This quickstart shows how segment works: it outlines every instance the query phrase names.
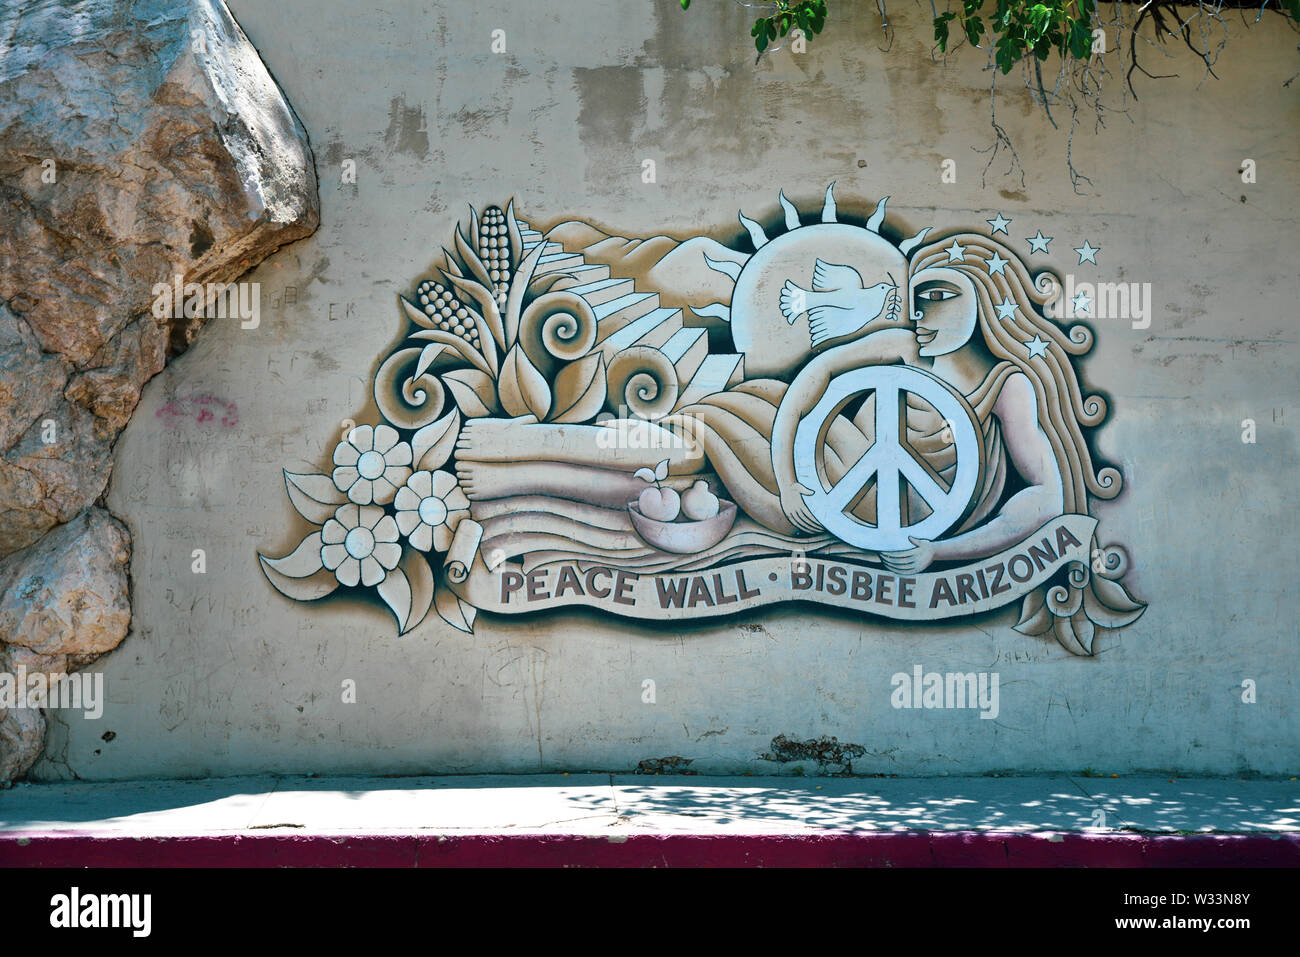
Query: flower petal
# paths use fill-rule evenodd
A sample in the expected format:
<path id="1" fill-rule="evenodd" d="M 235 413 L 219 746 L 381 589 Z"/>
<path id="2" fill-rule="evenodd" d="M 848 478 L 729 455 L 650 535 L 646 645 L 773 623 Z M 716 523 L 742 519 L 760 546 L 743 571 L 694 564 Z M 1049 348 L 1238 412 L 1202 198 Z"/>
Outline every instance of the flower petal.
<path id="1" fill-rule="evenodd" d="M 356 468 L 351 466 L 342 466 L 334 470 L 332 476 L 335 486 L 341 491 L 348 491 L 357 481 L 360 477 Z"/>
<path id="2" fill-rule="evenodd" d="M 451 474 L 442 470 L 433 473 L 433 494 L 440 498 L 445 497 L 456 484 L 456 478 Z"/>
<path id="3" fill-rule="evenodd" d="M 395 465 L 400 466 L 410 466 L 412 463 L 412 451 L 408 442 L 401 442 L 396 445 L 387 451 L 384 456 L 386 463 L 391 466 Z"/>
<path id="4" fill-rule="evenodd" d="M 432 480 L 431 473 L 426 470 L 422 470 L 414 473 L 407 481 L 407 485 L 422 499 L 430 496 L 432 488 Z"/>
<path id="5" fill-rule="evenodd" d="M 369 586 L 377 585 L 385 579 L 385 570 L 372 555 L 360 561 L 361 579 L 362 584 Z"/>
<path id="6" fill-rule="evenodd" d="M 388 515 L 384 515 L 373 527 L 373 533 L 376 541 L 388 543 L 397 542 L 399 535 L 399 531 L 396 523 L 392 517 Z"/>
<path id="7" fill-rule="evenodd" d="M 432 529 L 426 524 L 421 523 L 409 536 L 408 540 L 413 547 L 422 552 L 428 552 L 432 545 Z"/>
<path id="8" fill-rule="evenodd" d="M 376 503 L 383 504 L 387 504 L 391 503 L 395 496 L 398 486 L 402 482 L 394 483 L 385 475 L 374 480 L 373 498 Z"/>
<path id="9" fill-rule="evenodd" d="M 339 566 L 336 571 L 336 576 L 341 584 L 351 586 L 355 586 L 360 581 L 360 564 L 358 560 L 349 556 Z"/>
<path id="10" fill-rule="evenodd" d="M 408 466 L 400 465 L 390 465 L 385 469 L 383 477 L 390 482 L 396 487 L 400 487 L 405 484 L 411 475 L 411 470 Z"/>
<path id="11" fill-rule="evenodd" d="M 433 544 L 437 552 L 443 553 L 448 552 L 453 535 L 452 531 L 446 524 L 441 524 L 432 529 Z"/>
<path id="12" fill-rule="evenodd" d="M 374 529 L 384 516 L 383 510 L 377 506 L 371 505 L 359 509 L 359 526 L 368 529 Z"/>
<path id="13" fill-rule="evenodd" d="M 409 536 L 413 530 L 419 525 L 421 521 L 417 512 L 413 510 L 407 511 L 406 510 L 397 512 L 396 522 L 401 534 Z"/>
<path id="14" fill-rule="evenodd" d="M 335 517 L 346 530 L 357 527 L 359 523 L 359 508 L 356 504 L 346 503 L 338 508 L 335 513 Z"/>
<path id="15" fill-rule="evenodd" d="M 375 545 L 373 556 L 386 570 L 391 570 L 397 566 L 401 557 L 401 545 L 382 542 Z"/>
<path id="16" fill-rule="evenodd" d="M 347 442 L 342 442 L 337 445 L 333 454 L 333 461 L 335 465 L 342 466 L 355 466 L 359 458 L 360 454 L 356 448 L 351 444 Z"/>
<path id="17" fill-rule="evenodd" d="M 369 505 L 373 500 L 373 483 L 369 480 L 359 478 L 347 491 L 348 497 L 351 501 L 361 505 Z"/>
<path id="18" fill-rule="evenodd" d="M 443 499 L 445 505 L 449 510 L 468 509 L 470 504 L 468 499 L 462 489 L 455 487 Z"/>
<path id="19" fill-rule="evenodd" d="M 398 432 L 388 425 L 382 424 L 374 428 L 374 440 L 373 449 L 387 457 L 386 453 L 395 446 L 400 437 Z"/>
<path id="20" fill-rule="evenodd" d="M 325 568 L 332 570 L 338 569 L 343 562 L 348 556 L 346 549 L 343 544 L 327 544 L 322 547 L 321 552 L 321 556 L 322 562 Z"/>
<path id="21" fill-rule="evenodd" d="M 394 502 L 396 508 L 400 511 L 409 511 L 417 509 L 421 500 L 421 496 L 417 494 L 408 480 L 408 484 L 398 490 Z"/>
<path id="22" fill-rule="evenodd" d="M 342 524 L 335 518 L 329 518 L 321 529 L 322 541 L 327 544 L 339 544 L 343 542 L 346 536 L 346 530 Z"/>
<path id="23" fill-rule="evenodd" d="M 374 446 L 374 431 L 372 427 L 368 425 L 362 425 L 354 428 L 348 434 L 348 441 L 360 452 L 370 451 Z"/>

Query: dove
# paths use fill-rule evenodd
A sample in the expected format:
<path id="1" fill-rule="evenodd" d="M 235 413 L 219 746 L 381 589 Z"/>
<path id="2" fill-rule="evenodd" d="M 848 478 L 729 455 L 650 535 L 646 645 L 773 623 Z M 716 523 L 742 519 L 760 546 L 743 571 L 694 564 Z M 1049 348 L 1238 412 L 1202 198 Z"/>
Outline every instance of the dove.
<path id="1" fill-rule="evenodd" d="M 780 309 L 791 325 L 800 314 L 807 313 L 812 347 L 816 348 L 827 340 L 838 338 L 855 332 L 880 315 L 887 305 L 891 316 L 898 311 L 897 284 L 883 281 L 865 289 L 860 274 L 850 266 L 834 264 L 817 259 L 814 264 L 812 290 L 806 290 L 787 279 L 780 295 Z"/>

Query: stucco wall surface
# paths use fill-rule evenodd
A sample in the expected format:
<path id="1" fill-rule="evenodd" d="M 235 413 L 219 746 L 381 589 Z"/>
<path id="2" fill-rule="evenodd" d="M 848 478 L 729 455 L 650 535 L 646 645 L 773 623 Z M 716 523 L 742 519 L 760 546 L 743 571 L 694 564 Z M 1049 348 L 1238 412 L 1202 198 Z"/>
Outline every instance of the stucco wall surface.
<path id="1" fill-rule="evenodd" d="M 984 55 L 969 49 L 932 61 L 927 7 L 891 10 L 892 48 L 862 3 L 801 54 L 781 51 L 755 64 L 745 11 L 736 5 L 615 0 L 457 4 L 391 2 L 365 13 L 351 0 L 228 1 L 310 135 L 321 185 L 321 229 L 270 257 L 245 279 L 262 283 L 260 326 L 214 319 L 190 349 L 151 382 L 118 445 L 107 505 L 131 530 L 131 635 L 101 662 L 108 704 L 100 721 L 52 712 L 48 748 L 33 777 L 100 779 L 265 772 L 416 773 L 625 769 L 677 755 L 695 771 L 923 774 L 1064 770 L 1293 774 L 1298 763 L 1295 472 L 1298 173 L 1294 35 L 1276 22 L 1248 30 L 1229 17 L 1229 45 L 1210 79 L 1173 43 L 1154 71 L 1181 76 L 1139 84 L 1140 99 L 1119 100 L 1120 75 L 1109 76 L 1116 111 L 1098 133 L 1086 113 L 1072 143 L 1073 165 L 1092 179 L 1076 195 L 1066 169 L 1067 116 L 1056 131 L 1013 77 L 1004 81 L 996 112 L 1024 168 L 1009 173 L 1005 148 L 984 172 L 993 138 Z M 1095 450 L 1124 473 L 1124 493 L 1095 507 L 1105 541 L 1123 543 L 1133 566 L 1126 583 L 1149 608 L 1124 631 L 1098 635 L 1094 657 L 1071 656 L 1052 639 L 1015 633 L 1017 608 L 929 626 L 792 604 L 705 622 L 659 626 L 569 610 L 516 618 L 482 615 L 468 635 L 433 617 L 400 638 L 382 605 L 337 597 L 312 605 L 287 601 L 265 582 L 256 554 L 287 554 L 305 534 L 285 495 L 282 471 L 324 471 L 343 431 L 372 412 L 371 377 L 400 334 L 396 296 L 424 277 L 466 210 L 514 198 L 518 212 L 537 228 L 579 218 L 618 236 L 703 236 L 742 245 L 736 211 L 777 223 L 779 188 L 803 211 L 817 210 L 831 181 L 841 208 L 865 215 L 887 194 L 892 230 L 977 228 L 1001 212 L 1018 249 L 1037 230 L 1055 238 L 1045 262 L 1076 273 L 1072 248 L 1087 239 L 1104 250 L 1089 278 L 1151 284 L 1151 324 L 1092 320 L 1097 345 L 1080 364 L 1085 384 L 1111 404 Z M 895 709 L 890 676 L 922 670 L 999 674 L 999 714 L 986 721 L 974 709 Z M 231 426 L 168 412 L 196 395 L 238 408 Z M 778 735 L 795 742 L 835 736 L 840 753 L 776 746 Z M 1238 172 L 1244 158 L 1256 161 L 1257 181 L 1246 185 Z M 340 181 L 345 160 L 356 160 L 356 184 Z M 956 182 L 941 182 L 943 160 L 955 160 Z M 356 681 L 356 704 L 341 700 L 344 680 Z M 1242 442 L 1243 419 L 1255 420 L 1256 442 Z M 204 549 L 206 573 L 192 572 L 193 550 Z M 506 52 L 492 52 L 493 30 L 505 30 Z M 643 183 L 643 159 L 655 160 L 655 183 Z"/>

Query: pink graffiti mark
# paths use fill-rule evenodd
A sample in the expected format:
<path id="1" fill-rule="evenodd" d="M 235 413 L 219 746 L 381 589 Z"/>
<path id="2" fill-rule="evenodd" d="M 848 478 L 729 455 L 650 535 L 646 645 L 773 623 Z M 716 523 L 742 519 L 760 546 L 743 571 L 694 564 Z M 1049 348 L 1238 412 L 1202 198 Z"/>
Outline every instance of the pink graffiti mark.
<path id="1" fill-rule="evenodd" d="M 174 424 L 189 420 L 202 424 L 215 422 L 219 413 L 221 426 L 232 427 L 238 424 L 239 419 L 237 406 L 235 402 L 208 395 L 196 395 L 172 400 L 157 410 L 156 417 L 165 419 Z"/>

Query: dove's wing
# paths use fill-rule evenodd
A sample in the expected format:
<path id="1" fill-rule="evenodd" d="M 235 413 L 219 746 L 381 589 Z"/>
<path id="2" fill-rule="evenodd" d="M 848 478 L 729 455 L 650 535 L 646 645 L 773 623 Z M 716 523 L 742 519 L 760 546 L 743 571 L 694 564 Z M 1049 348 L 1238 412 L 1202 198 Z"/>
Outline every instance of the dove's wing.
<path id="1" fill-rule="evenodd" d="M 846 265 L 831 264 L 817 259 L 814 266 L 813 287 L 814 291 L 829 291 L 843 289 L 863 289 L 863 282 L 859 273 L 854 269 Z"/>

